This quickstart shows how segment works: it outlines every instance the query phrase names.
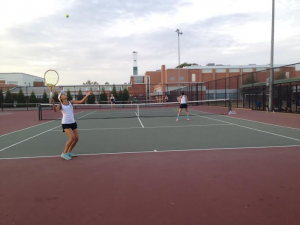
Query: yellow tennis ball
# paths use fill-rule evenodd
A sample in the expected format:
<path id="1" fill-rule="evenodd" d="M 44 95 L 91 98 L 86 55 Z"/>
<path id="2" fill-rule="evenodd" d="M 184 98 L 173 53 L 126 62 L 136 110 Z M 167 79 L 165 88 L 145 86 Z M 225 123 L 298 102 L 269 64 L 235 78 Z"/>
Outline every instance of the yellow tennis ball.
<path id="1" fill-rule="evenodd" d="M 67 13 L 66 18 L 69 18 L 69 15 Z"/>

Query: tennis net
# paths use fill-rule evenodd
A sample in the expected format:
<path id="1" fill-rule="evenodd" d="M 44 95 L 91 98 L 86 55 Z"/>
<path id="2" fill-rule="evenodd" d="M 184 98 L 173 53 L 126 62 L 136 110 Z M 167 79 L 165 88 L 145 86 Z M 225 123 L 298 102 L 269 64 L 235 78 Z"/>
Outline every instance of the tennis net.
<path id="1" fill-rule="evenodd" d="M 132 104 L 73 104 L 74 114 L 75 120 L 82 119 L 106 119 L 121 118 L 144 117 L 176 117 L 178 113 L 179 105 L 181 105 L 177 102 L 168 102 L 164 103 L 154 103 Z M 224 114 L 227 114 L 230 108 L 230 104 L 229 100 L 225 99 L 217 99 L 219 100 L 214 100 L 192 101 L 188 102 L 188 108 L 190 116 L 199 115 Z M 40 104 L 38 112 L 39 112 L 39 120 L 52 120 L 61 119 L 62 115 L 60 112 L 54 112 L 52 108 L 52 104 Z M 185 115 L 185 110 L 183 109 L 181 115 Z"/>

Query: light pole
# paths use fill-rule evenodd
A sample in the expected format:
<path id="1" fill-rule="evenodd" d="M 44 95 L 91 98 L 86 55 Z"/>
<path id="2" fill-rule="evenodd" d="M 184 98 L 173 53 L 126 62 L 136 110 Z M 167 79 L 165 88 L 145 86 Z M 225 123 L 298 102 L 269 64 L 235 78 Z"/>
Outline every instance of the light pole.
<path id="1" fill-rule="evenodd" d="M 183 32 L 178 29 L 177 28 L 175 32 L 178 34 L 178 88 L 179 86 L 178 90 L 180 93 L 180 45 L 179 36 L 183 34 Z"/>
<path id="2" fill-rule="evenodd" d="M 273 68 L 274 50 L 274 29 L 275 11 L 275 0 L 272 0 L 272 23 L 271 40 L 271 53 L 270 66 L 270 70 L 269 87 L 269 111 L 273 111 L 273 89 L 274 79 Z"/>

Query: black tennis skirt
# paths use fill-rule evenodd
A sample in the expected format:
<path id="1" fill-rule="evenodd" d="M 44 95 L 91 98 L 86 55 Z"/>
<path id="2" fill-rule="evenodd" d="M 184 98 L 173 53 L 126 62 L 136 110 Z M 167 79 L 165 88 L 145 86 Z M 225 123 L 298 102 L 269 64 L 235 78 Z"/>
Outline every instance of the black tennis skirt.
<path id="1" fill-rule="evenodd" d="M 178 108 L 188 108 L 188 105 L 186 104 L 180 104 L 180 107 Z"/>
<path id="2" fill-rule="evenodd" d="M 75 122 L 76 123 L 68 124 L 62 124 L 63 133 L 64 131 L 65 133 L 64 129 L 73 129 L 71 130 L 77 129 L 77 123 Z"/>

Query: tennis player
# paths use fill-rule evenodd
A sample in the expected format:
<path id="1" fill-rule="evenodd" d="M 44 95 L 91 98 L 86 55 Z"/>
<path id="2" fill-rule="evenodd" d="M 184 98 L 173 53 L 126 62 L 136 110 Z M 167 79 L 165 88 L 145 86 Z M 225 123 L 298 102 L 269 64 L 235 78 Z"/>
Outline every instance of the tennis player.
<path id="1" fill-rule="evenodd" d="M 184 92 L 181 92 L 181 96 L 179 97 L 179 101 L 180 103 L 178 115 L 176 121 L 180 120 L 179 119 L 179 117 L 183 108 L 184 108 L 186 112 L 187 120 L 191 120 L 189 118 L 188 108 L 188 104 L 187 106 L 188 99 L 186 95 L 184 95 Z"/>
<path id="2" fill-rule="evenodd" d="M 53 109 L 56 113 L 60 109 L 63 116 L 62 119 L 62 126 L 63 132 L 65 132 L 69 139 L 66 144 L 63 152 L 60 156 L 66 160 L 70 160 L 73 158 L 71 157 L 76 157 L 77 155 L 71 152 L 75 146 L 79 139 L 78 131 L 77 127 L 77 123 L 75 122 L 73 110 L 73 105 L 71 104 L 80 104 L 84 103 L 87 98 L 91 93 L 92 92 L 87 92 L 86 96 L 81 100 L 77 101 L 73 100 L 69 101 L 66 99 L 68 98 L 64 91 L 63 92 L 62 90 L 57 99 L 61 102 L 56 107 L 55 102 L 52 98 L 51 101 L 53 108 Z"/>
<path id="3" fill-rule="evenodd" d="M 166 102 L 168 102 L 168 96 L 166 94 L 164 100 Z"/>
<path id="4" fill-rule="evenodd" d="M 114 108 L 115 100 L 115 98 L 113 94 L 111 94 L 110 101 L 112 110 Z"/>

